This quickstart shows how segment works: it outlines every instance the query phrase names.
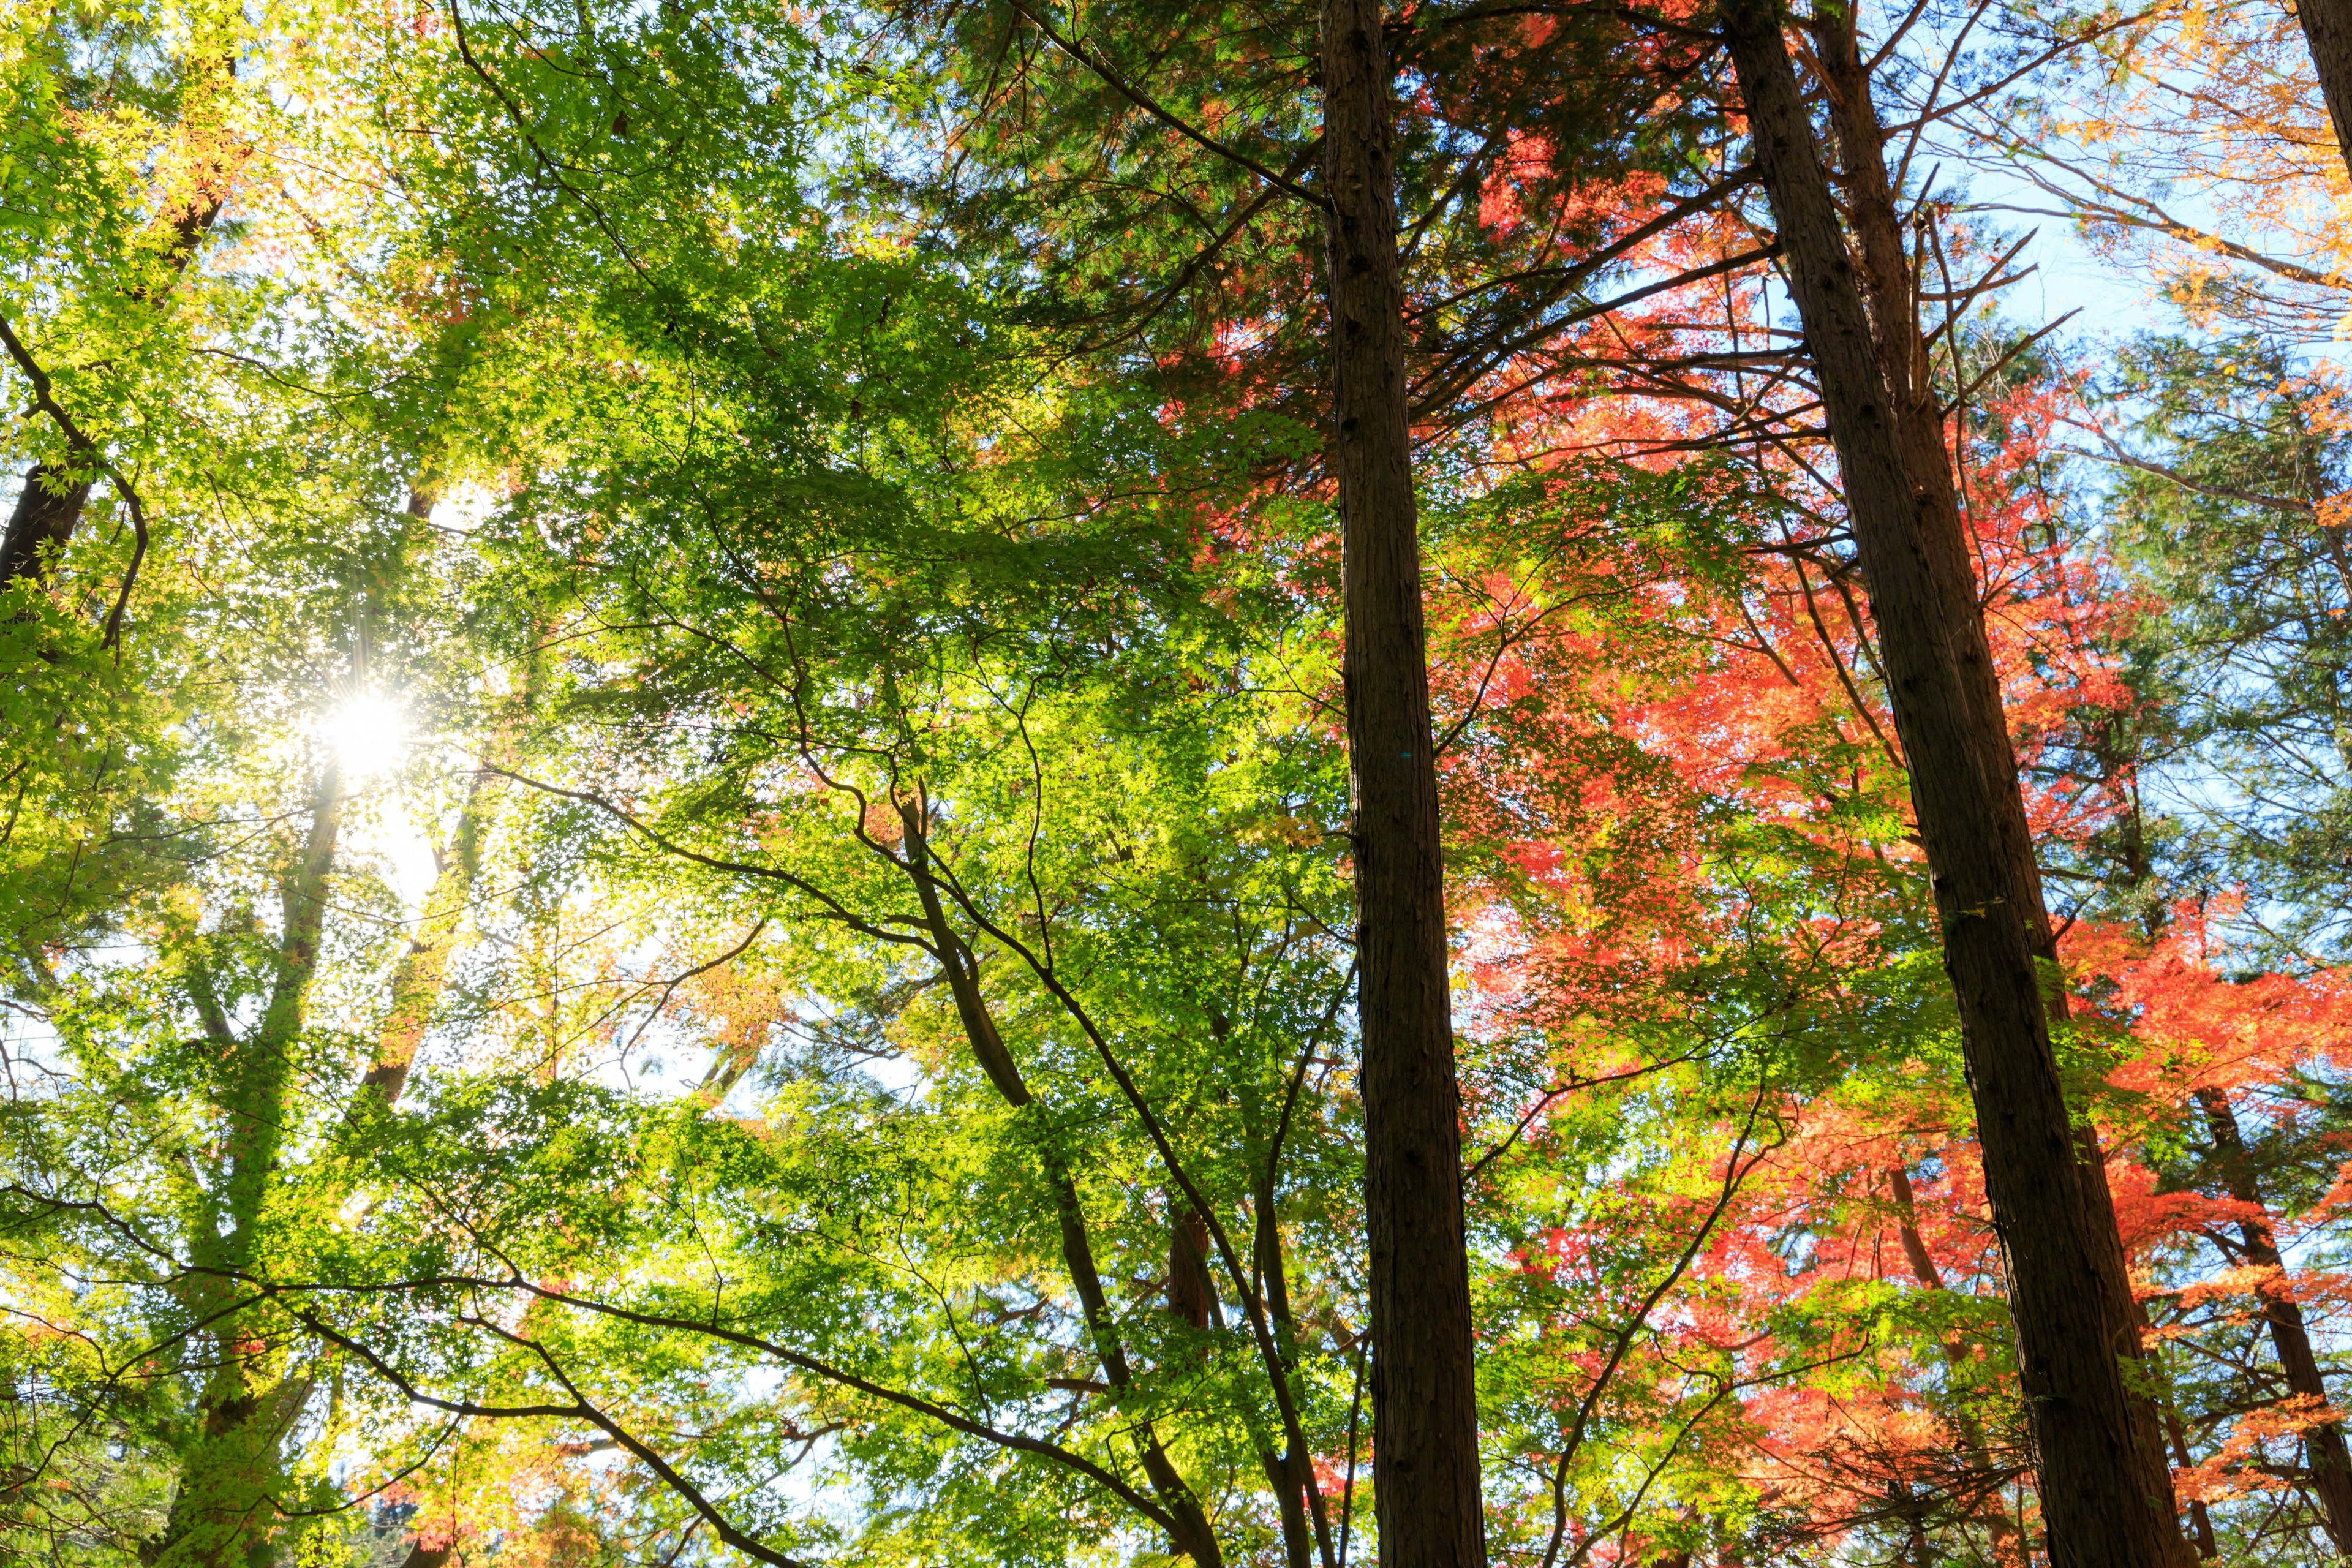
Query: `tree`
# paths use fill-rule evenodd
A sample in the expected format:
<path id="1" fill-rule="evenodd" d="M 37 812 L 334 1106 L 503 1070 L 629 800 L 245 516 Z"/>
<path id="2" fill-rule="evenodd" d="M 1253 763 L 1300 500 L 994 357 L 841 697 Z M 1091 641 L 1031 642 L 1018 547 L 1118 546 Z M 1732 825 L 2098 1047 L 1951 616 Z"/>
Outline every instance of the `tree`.
<path id="1" fill-rule="evenodd" d="M 2258 340 L 2226 340 L 2208 346 L 2176 338 L 2147 341 L 2121 360 L 2120 387 L 2147 401 L 2137 446 L 2147 468 L 2127 470 L 2119 486 L 2116 521 L 2120 551 L 2137 581 L 2176 610 L 2148 624 L 2137 640 L 2147 699 L 2174 720 L 2139 755 L 2169 826 L 2137 874 L 2152 884 L 2158 910 L 2200 887 L 2243 887 L 2264 910 L 2242 933 L 2270 963 L 2292 968 L 2329 962 L 2341 951 L 2337 910 L 2346 767 L 2339 715 L 2346 691 L 2339 615 L 2352 571 L 2332 511 L 2342 460 L 2330 424 L 2336 391 L 2324 377 L 2300 378 L 2282 350 Z M 2192 766 L 2222 779 L 2226 809 L 2200 810 L 2198 795 L 2168 782 Z"/>
<path id="2" fill-rule="evenodd" d="M 1461 1157 L 1433 721 L 1430 713 L 1396 203 L 1391 78 L 1379 0 L 1327 0 L 1322 15 L 1323 172 L 1333 395 L 1328 437 L 1343 538 L 1346 662 L 1365 1106 L 1374 1448 L 1384 1481 L 1376 1494 L 1382 1558 L 1404 1568 L 1481 1567 L 1486 1560 L 1467 1259 L 1458 1175 Z"/>
<path id="3" fill-rule="evenodd" d="M 1916 384 L 1916 321 L 1887 308 L 1902 296 L 1900 258 L 1872 243 L 1889 226 L 1860 219 L 1864 265 L 1875 279 L 1879 311 L 1873 322 L 1773 13 L 1762 5 L 1731 6 L 1723 16 L 1807 337 L 1822 385 L 1846 496 L 1935 883 L 1947 960 L 1962 1016 L 1991 1197 L 2009 1254 L 2026 1388 L 2037 1412 L 2044 1505 L 2059 1562 L 2170 1562 L 2181 1552 L 2148 1423 L 2136 1418 L 2118 1357 L 2137 1339 L 2123 1263 L 2096 1161 L 2079 1162 L 2051 1046 L 2042 973 L 2052 947 L 1992 662 L 1984 637 L 1933 391 Z M 1865 160 L 1880 132 L 1849 79 L 1837 122 L 1860 202 L 1877 200 Z"/>
<path id="4" fill-rule="evenodd" d="M 116 253 L 153 240 L 169 88 L 110 142 L 74 99 L 103 47 L 12 56 L 36 183 L 100 192 L 65 227 L 8 229 L 26 357 L 154 524 L 120 637 L 105 623 L 138 542 L 111 479 L 7 618 L 7 1016 L 1 1510 L 62 1556 L 212 1563 L 1168 1561 L 1334 1568 L 1369 1554 L 1548 1563 L 2026 1563 L 2045 1527 L 2079 1558 L 2085 1480 L 2161 1539 L 2166 1459 L 2204 1556 L 2297 1562 L 2326 1550 L 2341 1453 L 2342 997 L 2333 962 L 2331 405 L 2287 357 L 2148 344 L 2121 362 L 1987 315 L 2012 244 L 1919 187 L 1878 112 L 1990 156 L 2087 49 L 2133 50 L 2179 16 L 1996 16 L 1970 54 L 1929 14 L 1726 21 L 1640 12 L 985 5 L 808 13 L 696 3 L 247 17 L 238 194 L 165 294 L 135 298 Z M 1382 988 L 1418 974 L 1422 1172 L 1395 1187 L 1439 1213 L 1399 1229 L 1381 1181 Z M 2109 1418 L 2104 1451 L 2050 1393 L 2047 1231 L 2106 1253 L 2072 1362 Z M 351 695 L 404 707 L 411 762 L 365 784 L 319 721 Z M 2024 1084 L 2059 1200 L 2024 1203 L 2002 1093 Z M 1423 923 L 1384 980 L 1369 885 L 1396 868 Z M 2186 809 L 2187 769 L 2278 800 L 2246 830 Z M 1381 1300 L 1408 1246 L 1460 1296 Z M 16 456 L 63 460 L 69 437 L 35 400 Z"/>

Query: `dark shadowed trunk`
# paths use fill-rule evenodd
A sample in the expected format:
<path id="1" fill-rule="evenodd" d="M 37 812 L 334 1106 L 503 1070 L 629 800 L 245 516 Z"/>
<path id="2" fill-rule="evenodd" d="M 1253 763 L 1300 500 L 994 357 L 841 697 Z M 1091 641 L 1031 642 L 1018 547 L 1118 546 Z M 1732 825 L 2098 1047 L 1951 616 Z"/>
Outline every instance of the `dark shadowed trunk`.
<path id="1" fill-rule="evenodd" d="M 2295 8 L 2315 69 L 2341 153 L 2352 169 L 2352 0 L 2297 0 Z"/>
<path id="2" fill-rule="evenodd" d="M 1352 773 L 1367 1173 L 1375 1510 L 1382 1568 L 1462 1568 L 1485 1563 L 1472 1331 L 1459 1173 L 1458 1091 L 1453 1053 L 1438 808 L 1426 671 L 1391 144 L 1394 108 L 1378 0 L 1325 0 L 1321 13 L 1327 255 L 1334 405 L 1328 439 L 1344 534 L 1345 679 Z"/>
<path id="3" fill-rule="evenodd" d="M 1209 1238 L 1205 1219 L 1177 1194 L 1171 1194 L 1171 1254 L 1168 1295 L 1170 1314 L 1194 1328 L 1208 1328 L 1219 1317 L 1217 1295 L 1209 1260 Z"/>
<path id="4" fill-rule="evenodd" d="M 2054 1568 L 2185 1563 L 2159 1451 L 2141 1439 L 2117 1351 L 2133 1335 L 2117 1237 L 2088 1190 L 2050 1041 L 2039 955 L 2048 952 L 2047 927 L 1968 550 L 1939 439 L 1932 465 L 1908 455 L 1858 276 L 1776 15 L 1768 0 L 1727 0 L 1722 18 L 1794 297 L 1819 378 L 1929 865 L 1976 1108 L 1989 1196 L 2009 1263 L 2021 1376 L 2038 1441 L 2042 1502 Z"/>
<path id="5" fill-rule="evenodd" d="M 1917 288 L 1885 155 L 1885 137 L 1850 11 L 1818 16 L 1811 29 L 1837 146 L 1877 362 L 1888 395 L 1894 431 L 1918 519 L 1917 531 L 1944 572 L 1950 615 L 1981 648 L 1980 621 L 1968 532 L 1951 476 L 1941 400 L 1916 316 Z M 1985 648 L 1981 658 L 1966 658 L 1958 674 L 1974 711 L 1974 737 L 1989 780 L 2003 795 L 2000 844 L 2034 958 L 2054 966 L 2057 954 L 2026 819 L 2014 788 L 2017 766 L 1996 671 Z M 2141 1356 L 2140 1325 L 2119 1240 L 2098 1250 L 2103 1289 L 2111 1308 L 2110 1336 L 2118 1355 Z M 2084 1200 L 2095 1238 L 2114 1236 L 2117 1228 L 2096 1131 L 2085 1121 L 2074 1129 Z M 2127 1375 L 2126 1386 L 2136 1447 L 2147 1458 L 2150 1493 L 2169 1496 L 2169 1478 L 2162 1460 L 2161 1413 Z M 2067 1016 L 2063 989 L 2052 984 L 2043 990 L 2044 1017 Z"/>
<path id="6" fill-rule="evenodd" d="M 2246 1263 L 2274 1269 L 2282 1264 L 2253 1166 L 2226 1093 L 2210 1088 L 2198 1090 L 2196 1098 L 2208 1123 L 2217 1161 L 2233 1198 L 2251 1211 L 2239 1226 Z M 2325 1528 L 2339 1555 L 2352 1556 L 2352 1459 L 2341 1425 L 2332 1423 L 2313 1427 L 2305 1435 L 2312 1489 L 2321 1504 Z M 2285 1293 L 2283 1279 L 2262 1289 L 2264 1316 L 2289 1392 L 2326 1404 L 2328 1395 L 2300 1305 Z"/>
<path id="7" fill-rule="evenodd" d="M 27 471 L 4 540 L 0 542 L 0 586 L 24 577 L 41 582 L 45 570 L 45 557 L 64 549 L 88 501 L 92 485 L 86 480 L 58 485 L 60 476 L 47 465 L 37 463 Z"/>

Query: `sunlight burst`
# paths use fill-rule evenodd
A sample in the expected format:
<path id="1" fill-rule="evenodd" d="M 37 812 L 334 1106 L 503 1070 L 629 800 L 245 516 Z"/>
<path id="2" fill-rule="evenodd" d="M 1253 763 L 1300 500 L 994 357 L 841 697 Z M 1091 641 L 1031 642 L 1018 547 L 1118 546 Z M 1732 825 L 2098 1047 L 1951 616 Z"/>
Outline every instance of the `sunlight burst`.
<path id="1" fill-rule="evenodd" d="M 373 693 L 353 696 L 326 716 L 321 732 L 347 781 L 354 782 L 396 769 L 405 758 L 407 742 L 404 716 L 398 703 Z"/>

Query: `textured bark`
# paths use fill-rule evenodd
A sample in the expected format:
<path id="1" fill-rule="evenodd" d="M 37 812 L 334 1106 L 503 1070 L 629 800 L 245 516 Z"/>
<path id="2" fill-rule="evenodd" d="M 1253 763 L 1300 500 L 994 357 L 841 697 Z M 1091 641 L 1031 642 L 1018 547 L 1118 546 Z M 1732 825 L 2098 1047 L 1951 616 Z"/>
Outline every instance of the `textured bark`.
<path id="1" fill-rule="evenodd" d="M 1195 1328 L 1207 1329 L 1218 1317 L 1218 1298 L 1209 1262 L 1209 1238 L 1205 1219 L 1184 1202 L 1181 1194 L 1171 1194 L 1171 1255 L 1168 1290 L 1169 1309 L 1171 1316 Z"/>
<path id="2" fill-rule="evenodd" d="M 37 463 L 27 471 L 0 550 L 0 586 L 24 577 L 38 584 L 45 579 L 47 557 L 64 548 L 86 506 L 92 485 L 87 480 L 53 488 L 59 476 L 47 465 Z"/>
<path id="3" fill-rule="evenodd" d="M 1321 12 L 1327 259 L 1334 398 L 1328 451 L 1338 487 L 1344 542 L 1345 679 L 1352 777 L 1369 1241 L 1375 1511 L 1382 1568 L 1464 1568 L 1485 1563 L 1472 1329 L 1460 1183 L 1459 1098 L 1453 1048 L 1438 805 L 1428 691 L 1391 145 L 1394 103 L 1378 0 L 1324 0 Z"/>
<path id="4" fill-rule="evenodd" d="M 257 1262 L 258 1220 L 278 1167 L 293 1046 L 307 1026 L 307 995 L 324 928 L 329 881 L 337 852 L 345 791 L 331 758 L 320 776 L 309 835 L 281 886 L 282 925 L 277 970 L 261 1022 L 245 1039 L 237 1040 L 205 973 L 191 973 L 191 992 L 210 1035 L 235 1056 L 239 1067 L 228 1106 L 234 1130 L 220 1212 L 199 1242 L 199 1256 L 222 1270 L 245 1271 Z M 276 1475 L 278 1446 L 308 1396 L 308 1380 L 287 1380 L 267 1389 L 246 1371 L 238 1318 L 231 1317 L 219 1329 L 220 1368 L 207 1394 L 204 1443 L 184 1468 L 170 1524 L 149 1555 L 157 1555 L 194 1529 L 204 1535 L 190 1561 L 221 1567 L 267 1558 L 272 1514 L 268 1492 Z M 373 1064 L 355 1092 L 388 1108 L 399 1100 L 417 1046 L 443 990 L 495 799 L 491 778 L 478 777 L 458 816 L 451 858 L 441 865 L 410 947 L 394 972 L 387 1016 Z M 391 570 L 404 574 L 436 499 L 427 487 L 412 489 L 405 510 L 415 521 Z M 216 214 L 216 208 L 192 213 L 179 225 L 180 243 L 192 248 Z M 364 677 L 366 634 L 354 650 L 354 674 Z"/>
<path id="5" fill-rule="evenodd" d="M 2283 1265 L 2255 1173 L 2228 1097 L 2217 1089 L 2202 1089 L 2195 1094 L 2208 1124 L 2218 1163 L 2237 1202 L 2252 1211 L 2239 1226 L 2246 1261 L 2261 1268 L 2278 1268 Z M 2331 1423 L 2311 1428 L 2305 1436 L 2313 1490 L 2321 1504 L 2325 1529 L 2339 1555 L 2352 1557 L 2352 1457 L 2341 1425 Z M 2290 1393 L 2327 1404 L 2329 1397 L 2300 1306 L 2281 1289 L 2265 1289 L 2262 1293 L 2265 1321 Z"/>
<path id="6" fill-rule="evenodd" d="M 1933 883 L 1978 1119 L 1989 1195 L 2007 1256 L 2023 1387 L 2032 1407 L 2053 1568 L 2183 1563 L 2189 1556 L 2175 1522 L 2160 1451 L 2141 1441 L 2117 1351 L 2132 1331 L 2119 1247 L 2112 1225 L 2097 1224 L 2052 1050 L 2039 955 L 2048 952 L 2047 926 L 1968 551 L 1940 440 L 1932 465 L 1908 457 L 1864 296 L 1776 15 L 1768 0 L 1727 0 L 1721 14 L 1790 279 L 1822 393 Z"/>
<path id="7" fill-rule="evenodd" d="M 2341 154 L 2352 170 L 2352 0 L 2296 0 L 2295 7 L 2315 69 Z"/>

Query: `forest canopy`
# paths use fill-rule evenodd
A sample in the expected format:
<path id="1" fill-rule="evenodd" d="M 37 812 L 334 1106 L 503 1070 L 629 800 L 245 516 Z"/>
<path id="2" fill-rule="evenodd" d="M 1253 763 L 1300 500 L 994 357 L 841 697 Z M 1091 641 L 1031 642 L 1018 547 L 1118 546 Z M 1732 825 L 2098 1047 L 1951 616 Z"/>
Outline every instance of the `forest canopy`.
<path id="1" fill-rule="evenodd" d="M 0 86 L 0 1563 L 76 1568 L 544 1568 L 1023 1564 L 1302 1568 L 2175 1568 L 2352 1560 L 2352 1 L 1249 0 L 5 0 Z"/>

